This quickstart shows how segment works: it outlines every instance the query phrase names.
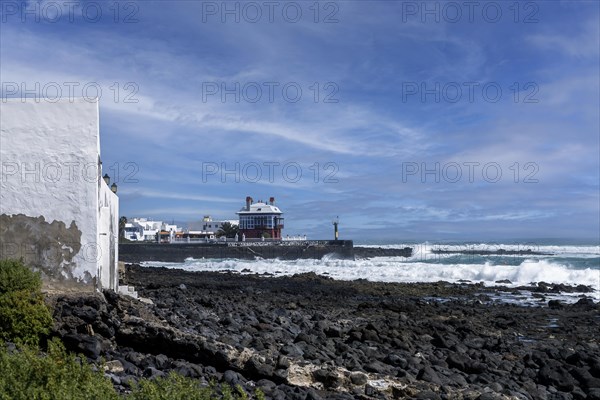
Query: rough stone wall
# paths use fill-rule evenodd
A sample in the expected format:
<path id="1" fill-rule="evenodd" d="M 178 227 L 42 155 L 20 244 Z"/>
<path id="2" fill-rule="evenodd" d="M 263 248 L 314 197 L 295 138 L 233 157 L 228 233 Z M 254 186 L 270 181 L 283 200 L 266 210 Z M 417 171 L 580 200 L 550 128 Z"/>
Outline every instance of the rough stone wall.
<path id="1" fill-rule="evenodd" d="M 99 284 L 99 261 L 102 253 L 98 242 L 99 196 L 99 134 L 98 103 L 80 99 L 51 102 L 41 99 L 0 99 L 0 161 L 1 165 L 0 190 L 1 241 L 2 257 L 13 256 L 14 249 L 19 248 L 25 259 L 43 271 L 48 287 L 68 288 L 76 284 L 77 288 L 96 289 Z"/>
<path id="2" fill-rule="evenodd" d="M 253 259 L 257 257 L 268 259 L 278 258 L 291 260 L 296 259 L 319 259 L 328 254 L 335 254 L 341 258 L 354 259 L 353 241 L 331 241 L 320 245 L 288 245 L 246 246 L 232 246 L 195 243 L 191 244 L 168 244 L 146 243 L 124 243 L 119 245 L 120 260 L 126 262 L 158 261 L 171 262 L 181 262 L 190 257 L 198 259 L 205 258 L 215 258 L 219 259 L 228 258 Z"/>

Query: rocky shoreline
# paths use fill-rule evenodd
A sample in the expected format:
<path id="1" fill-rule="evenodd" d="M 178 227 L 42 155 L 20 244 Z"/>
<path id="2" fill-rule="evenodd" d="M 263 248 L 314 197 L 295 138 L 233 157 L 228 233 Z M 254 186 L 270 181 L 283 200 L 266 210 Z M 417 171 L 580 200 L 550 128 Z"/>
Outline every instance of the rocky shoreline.
<path id="1" fill-rule="evenodd" d="M 215 381 L 241 385 L 250 394 L 258 387 L 271 399 L 359 398 L 480 399 L 600 399 L 600 304 L 585 296 L 572 305 L 540 300 L 540 306 L 530 307 L 490 302 L 490 295 L 502 291 L 519 289 L 487 288 L 479 284 L 408 284 L 374 283 L 363 280 L 344 282 L 309 274 L 275 278 L 257 275 L 185 271 L 127 265 L 125 279 L 154 304 L 148 304 L 110 292 L 83 296 L 66 295 L 53 297 L 55 325 L 54 335 L 62 338 L 68 348 L 80 352 L 94 361 L 106 360 L 104 368 L 118 390 L 126 392 L 139 377 L 155 377 L 173 371 L 208 382 Z M 548 284 L 523 289 L 551 293 L 569 288 Z"/>

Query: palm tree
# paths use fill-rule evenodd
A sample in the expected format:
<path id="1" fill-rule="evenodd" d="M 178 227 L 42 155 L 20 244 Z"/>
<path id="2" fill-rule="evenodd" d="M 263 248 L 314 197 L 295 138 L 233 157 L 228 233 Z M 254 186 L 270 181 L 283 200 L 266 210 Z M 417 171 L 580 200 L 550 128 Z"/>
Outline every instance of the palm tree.
<path id="1" fill-rule="evenodd" d="M 228 238 L 234 238 L 239 232 L 239 227 L 236 225 L 232 224 L 228 222 L 224 222 L 216 234 L 217 237 L 221 237 L 224 236 Z"/>

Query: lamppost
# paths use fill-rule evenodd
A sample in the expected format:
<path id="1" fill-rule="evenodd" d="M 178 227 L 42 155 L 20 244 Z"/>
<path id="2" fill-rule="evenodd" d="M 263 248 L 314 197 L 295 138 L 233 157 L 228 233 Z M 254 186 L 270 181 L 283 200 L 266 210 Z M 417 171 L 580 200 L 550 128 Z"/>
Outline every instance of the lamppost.
<path id="1" fill-rule="evenodd" d="M 103 179 L 107 186 L 110 185 L 110 176 L 107 174 L 106 173 L 103 177 Z"/>
<path id="2" fill-rule="evenodd" d="M 110 188 L 113 193 L 116 194 L 118 189 L 116 183 L 113 183 Z"/>
<path id="3" fill-rule="evenodd" d="M 332 223 L 334 227 L 334 240 L 336 240 L 337 242 L 339 235 L 338 229 L 339 221 L 339 216 L 336 216 L 336 218 Z"/>

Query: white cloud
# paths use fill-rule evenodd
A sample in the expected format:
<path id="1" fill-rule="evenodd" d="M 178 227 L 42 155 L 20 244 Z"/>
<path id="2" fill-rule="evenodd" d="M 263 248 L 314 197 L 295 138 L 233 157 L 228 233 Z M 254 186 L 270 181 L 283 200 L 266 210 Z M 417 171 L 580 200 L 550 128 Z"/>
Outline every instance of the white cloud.
<path id="1" fill-rule="evenodd" d="M 557 22 L 532 26 L 422 23 L 416 19 L 399 24 L 401 3 L 385 2 L 340 2 L 339 24 L 202 24 L 199 3 L 181 2 L 141 2 L 140 23 L 128 26 L 115 24 L 3 24 L 0 42 L 2 81 L 33 82 L 98 82 L 105 89 L 100 103 L 104 145 L 102 158 L 110 165 L 111 157 L 138 161 L 145 187 L 122 185 L 123 210 L 137 210 L 154 215 L 198 215 L 184 201 L 223 205 L 228 208 L 248 191 L 270 192 L 296 206 L 301 201 L 323 212 L 342 210 L 358 215 L 354 220 L 364 224 L 372 218 L 406 226 L 407 221 L 478 221 L 482 229 L 501 220 L 538 222 L 553 213 L 582 206 L 586 213 L 597 212 L 598 90 L 598 19 L 578 22 L 579 12 L 550 5 L 544 10 Z M 255 185 L 202 185 L 198 163 L 202 161 L 295 161 L 306 163 L 332 161 L 340 166 L 338 185 L 316 185 L 309 179 L 293 184 L 281 180 Z M 405 81 L 510 81 L 517 76 L 539 83 L 540 104 L 484 103 L 401 102 L 400 84 Z M 539 186 L 516 185 L 506 175 L 500 184 L 434 185 L 401 182 L 400 167 L 404 161 L 427 162 L 499 162 L 507 175 L 513 163 L 537 162 Z M 293 105 L 284 101 L 251 103 L 222 102 L 219 96 L 202 101 L 202 82 L 300 82 L 309 98 L 308 84 L 333 81 L 340 86 L 338 105 L 302 101 Z M 123 101 L 125 83 L 134 82 L 140 87 L 133 105 L 113 100 L 111 86 L 119 82 Z M 301 215 L 306 226 L 318 226 L 318 217 Z M 524 37 L 529 47 L 509 47 L 521 44 Z M 513 94 L 504 86 L 507 98 Z"/>
<path id="2" fill-rule="evenodd" d="M 178 193 L 170 192 L 166 190 L 163 191 L 151 190 L 143 188 L 129 187 L 125 187 L 120 190 L 120 195 L 139 196 L 154 199 L 166 199 L 190 201 L 198 201 L 214 203 L 239 203 L 239 199 L 235 199 L 223 197 Z"/>
<path id="3" fill-rule="evenodd" d="M 577 23 L 581 28 L 578 33 L 573 35 L 566 32 L 556 33 L 556 27 L 550 31 L 542 34 L 536 34 L 532 35 L 527 38 L 529 42 L 543 50 L 555 51 L 559 51 L 571 57 L 590 59 L 597 61 L 600 50 L 600 24 L 598 21 L 598 14 L 582 23 Z"/>

